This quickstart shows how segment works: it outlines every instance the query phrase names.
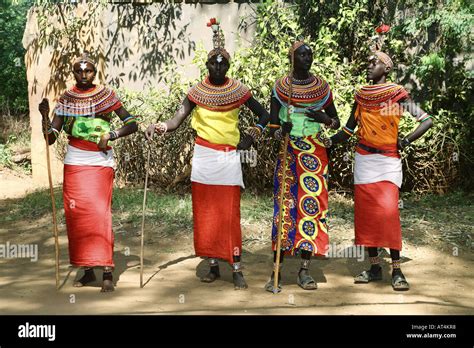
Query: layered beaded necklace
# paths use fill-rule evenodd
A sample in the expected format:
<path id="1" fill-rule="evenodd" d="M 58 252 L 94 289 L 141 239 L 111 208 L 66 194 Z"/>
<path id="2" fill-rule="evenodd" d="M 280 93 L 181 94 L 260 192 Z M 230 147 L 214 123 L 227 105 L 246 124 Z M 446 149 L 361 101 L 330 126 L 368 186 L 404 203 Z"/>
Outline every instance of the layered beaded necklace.
<path id="1" fill-rule="evenodd" d="M 237 108 L 244 103 L 251 97 L 251 93 L 249 89 L 239 81 L 227 77 L 223 85 L 213 85 L 210 81 L 208 76 L 207 78 L 196 85 L 197 86 L 192 87 L 188 93 L 189 100 L 206 109 L 214 111 L 228 111 Z"/>
<path id="2" fill-rule="evenodd" d="M 323 108 L 332 101 L 332 95 L 328 82 L 317 76 L 312 75 L 308 78 L 303 80 L 292 79 L 293 85 L 291 99 L 291 104 L 297 107 L 304 107 L 310 104 L 319 104 L 318 109 Z M 290 87 L 290 78 L 288 74 L 276 81 L 274 91 L 281 102 L 286 103 L 288 102 Z"/>
<path id="3" fill-rule="evenodd" d="M 117 109 L 121 104 L 114 91 L 104 86 L 94 86 L 93 88 L 86 90 L 82 90 L 74 86 L 73 88 L 68 90 L 60 97 L 55 109 L 55 113 L 60 116 L 80 116 L 87 117 L 109 113 Z"/>
<path id="4" fill-rule="evenodd" d="M 390 82 L 380 84 L 364 86 L 357 90 L 355 94 L 355 99 L 359 105 L 365 108 L 375 110 L 379 110 L 385 107 L 390 103 L 394 103 L 408 96 L 408 92 L 401 86 L 391 82 Z"/>

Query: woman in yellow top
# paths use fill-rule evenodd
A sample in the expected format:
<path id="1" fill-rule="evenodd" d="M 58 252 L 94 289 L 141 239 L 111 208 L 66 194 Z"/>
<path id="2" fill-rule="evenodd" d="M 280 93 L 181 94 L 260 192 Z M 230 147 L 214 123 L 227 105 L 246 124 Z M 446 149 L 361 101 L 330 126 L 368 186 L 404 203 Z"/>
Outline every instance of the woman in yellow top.
<path id="1" fill-rule="evenodd" d="M 240 187 L 244 187 L 239 153 L 237 149 L 248 149 L 256 138 L 263 130 L 270 117 L 268 113 L 252 96 L 250 90 L 239 81 L 226 77 L 229 68 L 230 56 L 223 46 L 223 34 L 216 20 L 212 19 L 208 26 L 212 27 L 214 34 L 214 49 L 209 52 L 206 64 L 209 74 L 203 81 L 192 87 L 173 118 L 165 122 L 149 125 L 145 135 L 149 140 L 155 132 L 162 134 L 176 130 L 191 113 L 192 115 L 191 125 L 197 133 L 191 172 L 194 231 L 194 244 L 196 255 L 209 258 L 210 272 L 200 280 L 209 283 L 220 277 L 218 259 L 223 259 L 232 264 L 234 288 L 238 290 L 248 288 L 241 270 L 241 257 L 242 247 L 240 221 Z M 255 127 L 250 127 L 241 141 L 238 126 L 239 107 L 244 104 L 260 118 Z"/>

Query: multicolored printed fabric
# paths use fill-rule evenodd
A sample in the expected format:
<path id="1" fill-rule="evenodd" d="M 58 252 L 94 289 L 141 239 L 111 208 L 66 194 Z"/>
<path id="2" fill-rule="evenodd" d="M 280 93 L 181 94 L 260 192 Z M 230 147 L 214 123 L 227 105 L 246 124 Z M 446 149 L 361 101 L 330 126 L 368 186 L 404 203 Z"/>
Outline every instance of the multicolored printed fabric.
<path id="1" fill-rule="evenodd" d="M 305 107 L 311 104 L 312 108 L 319 109 L 317 110 L 323 109 L 333 101 L 333 97 L 329 85 L 326 81 L 319 77 L 313 75 L 305 80 L 299 80 L 293 79 L 293 85 L 291 99 L 291 105 L 298 107 Z M 286 104 L 288 103 L 289 92 L 290 88 L 290 77 L 287 75 L 276 81 L 274 89 L 275 94 L 281 103 Z"/>
<path id="2" fill-rule="evenodd" d="M 188 93 L 189 100 L 206 109 L 213 111 L 228 111 L 239 107 L 247 101 L 251 96 L 251 92 L 247 87 L 237 80 L 226 78 L 224 85 L 214 85 L 210 83 L 208 76 L 207 78 L 196 85 L 197 86 L 192 87 Z"/>
<path id="3" fill-rule="evenodd" d="M 403 86 L 390 82 L 380 84 L 364 86 L 357 90 L 355 94 L 355 99 L 359 105 L 365 108 L 375 110 L 380 110 L 405 98 L 408 96 L 408 93 Z"/>
<path id="4" fill-rule="evenodd" d="M 122 106 L 114 91 L 104 86 L 96 86 L 88 90 L 82 90 L 74 86 L 74 87 L 65 92 L 60 98 L 55 108 L 55 113 L 59 116 L 82 116 L 89 117 L 98 115 L 107 114 L 118 109 Z"/>
<path id="5" fill-rule="evenodd" d="M 286 181 L 283 203 L 283 207 L 279 207 L 283 170 L 282 166 L 283 148 L 280 152 L 274 176 L 274 213 L 272 233 L 272 248 L 276 251 L 276 240 L 278 229 L 280 208 L 282 208 L 283 221 L 282 230 L 282 250 L 287 254 L 294 254 L 297 249 L 306 250 L 319 255 L 324 255 L 327 251 L 329 241 L 327 216 L 328 210 L 328 198 L 327 183 L 328 161 L 326 150 L 320 140 L 312 136 L 301 138 L 290 136 L 287 152 Z"/>

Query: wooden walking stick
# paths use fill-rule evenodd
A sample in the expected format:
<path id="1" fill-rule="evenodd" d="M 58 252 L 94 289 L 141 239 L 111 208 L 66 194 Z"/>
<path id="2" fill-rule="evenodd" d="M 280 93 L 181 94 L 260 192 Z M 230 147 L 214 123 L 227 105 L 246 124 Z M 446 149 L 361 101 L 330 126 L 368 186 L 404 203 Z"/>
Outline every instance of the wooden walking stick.
<path id="1" fill-rule="evenodd" d="M 145 213 L 146 203 L 147 189 L 149 170 L 150 156 L 151 150 L 149 142 L 148 141 L 147 148 L 148 146 L 147 154 L 146 171 L 144 188 L 144 192 L 142 212 L 141 238 L 140 262 L 140 288 L 143 288 L 143 272 L 144 264 L 143 260 L 144 256 L 144 235 Z"/>
<path id="2" fill-rule="evenodd" d="M 281 239 L 283 220 L 283 207 L 286 182 L 286 172 L 287 158 L 289 138 L 289 134 L 285 134 L 283 145 L 283 159 L 281 160 L 282 170 L 282 179 L 279 203 L 279 216 L 277 234 L 276 256 L 274 272 L 274 284 L 273 293 L 275 294 L 279 292 L 278 284 L 279 280 L 279 272 L 281 249 Z M 293 87 L 293 80 L 294 58 L 294 50 L 292 47 L 291 52 L 291 64 L 289 76 L 290 80 L 288 101 L 287 106 L 287 122 L 291 122 L 291 102 Z"/>
<path id="3" fill-rule="evenodd" d="M 47 133 L 48 125 L 47 120 L 49 120 L 49 114 L 47 118 L 43 118 L 43 130 L 46 130 L 46 135 L 44 131 L 43 134 L 45 140 L 47 163 L 47 167 L 49 184 L 52 207 L 53 232 L 55 242 L 55 261 L 56 283 L 56 289 L 59 290 L 59 246 L 58 233 L 56 213 L 56 207 L 52 179 L 51 166 L 50 162 L 49 141 L 49 137 Z"/>

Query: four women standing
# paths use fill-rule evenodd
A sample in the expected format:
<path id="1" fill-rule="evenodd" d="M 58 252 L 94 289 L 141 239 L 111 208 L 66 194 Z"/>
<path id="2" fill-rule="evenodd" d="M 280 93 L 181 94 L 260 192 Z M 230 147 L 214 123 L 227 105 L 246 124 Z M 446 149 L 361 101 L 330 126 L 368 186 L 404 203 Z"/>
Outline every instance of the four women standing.
<path id="1" fill-rule="evenodd" d="M 431 119 L 411 101 L 403 87 L 386 81 L 386 76 L 394 65 L 386 53 L 377 52 L 369 60 L 368 79 L 374 83 L 357 90 L 351 116 L 343 130 L 330 139 L 324 138 L 321 126 L 336 129 L 340 126 L 330 87 L 325 80 L 310 73 L 313 57 L 312 49 L 303 42 L 295 42 L 290 49 L 291 73 L 276 80 L 271 99 L 271 115 L 253 98 L 249 89 L 240 82 L 226 76 L 230 63 L 230 56 L 224 47 L 224 37 L 217 21 L 211 20 L 214 48 L 208 55 L 206 66 L 210 75 L 189 91 L 180 108 L 172 119 L 149 126 L 145 134 L 150 140 L 154 133 L 162 134 L 176 130 L 188 116 L 192 115 L 191 125 L 197 134 L 191 173 L 195 255 L 208 258 L 210 272 L 200 280 L 213 283 L 220 275 L 217 258 L 232 264 L 234 289 L 247 289 L 241 268 L 242 240 L 240 222 L 240 189 L 244 186 L 238 149 L 248 149 L 264 129 L 271 118 L 270 133 L 277 141 L 289 136 L 286 152 L 282 147 L 276 164 L 274 180 L 274 212 L 272 238 L 275 262 L 279 223 L 282 218 L 281 245 L 281 263 L 285 254 L 300 253 L 302 260 L 296 283 L 305 290 L 317 289 L 317 285 L 309 272 L 310 256 L 326 254 L 328 246 L 328 196 L 327 185 L 328 159 L 326 148 L 348 139 L 358 126 L 359 143 L 356 152 L 354 175 L 355 191 L 355 244 L 367 246 L 372 267 L 355 278 L 357 284 L 382 279 L 377 247 L 390 247 L 393 268 L 392 283 L 394 290 L 407 290 L 409 286 L 400 268 L 401 233 L 398 209 L 398 192 L 402 179 L 399 151 L 425 133 L 432 124 Z M 53 122 L 45 132 L 52 145 L 62 127 L 70 135 L 64 173 L 64 200 L 71 264 L 87 268 L 85 274 L 74 286 L 83 286 L 94 279 L 92 266 L 105 266 L 103 291 L 113 291 L 111 272 L 113 245 L 110 207 L 113 177 L 113 155 L 107 141 L 136 132 L 137 127 L 133 117 L 123 107 L 112 90 L 92 84 L 96 71 L 95 65 L 86 55 L 75 61 L 74 69 L 77 85 L 63 95 L 56 107 Z M 409 111 L 421 124 L 413 133 L 402 139 L 398 139 L 398 123 L 404 110 Z M 239 107 L 245 104 L 258 118 L 256 125 L 249 128 L 241 139 L 239 132 Z M 124 128 L 110 132 L 110 114 L 113 110 L 124 122 Z M 47 100 L 40 104 L 41 113 L 45 119 L 50 112 Z M 274 291 L 274 273 L 264 289 Z"/>

